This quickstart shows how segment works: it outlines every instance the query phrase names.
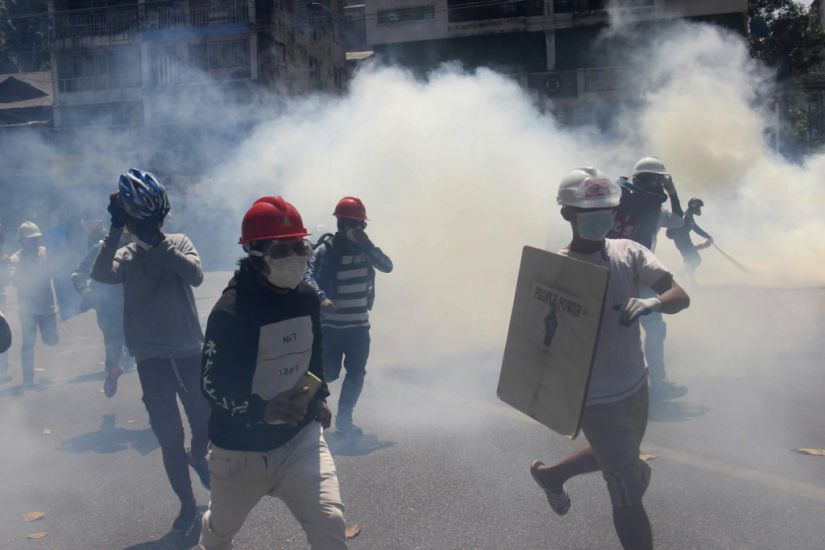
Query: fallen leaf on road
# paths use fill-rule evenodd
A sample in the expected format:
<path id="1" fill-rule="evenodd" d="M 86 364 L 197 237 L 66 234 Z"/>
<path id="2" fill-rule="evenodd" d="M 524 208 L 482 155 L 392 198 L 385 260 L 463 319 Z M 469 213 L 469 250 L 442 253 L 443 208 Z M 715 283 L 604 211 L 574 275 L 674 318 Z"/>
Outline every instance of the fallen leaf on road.
<path id="1" fill-rule="evenodd" d="M 104 393 L 104 390 L 103 389 L 99 389 L 98 388 L 97 393 Z"/>
<path id="2" fill-rule="evenodd" d="M 645 454 L 640 454 L 640 456 L 639 456 L 642 461 L 647 462 L 657 458 L 655 455 Z"/>
<path id="3" fill-rule="evenodd" d="M 825 449 L 798 448 L 793 451 L 803 454 L 814 456 L 820 456 L 825 457 Z"/>
<path id="4" fill-rule="evenodd" d="M 46 516 L 43 512 L 35 511 L 31 512 L 27 512 L 23 514 L 23 519 L 27 522 L 31 522 L 36 521 Z"/>
<path id="5" fill-rule="evenodd" d="M 34 540 L 41 539 L 47 536 L 48 533 L 44 531 L 38 531 L 40 532 L 35 532 L 30 534 L 26 536 L 27 539 Z"/>
<path id="6" fill-rule="evenodd" d="M 48 435 L 52 434 L 52 430 L 49 428 L 44 428 L 42 432 L 42 435 Z"/>
<path id="7" fill-rule="evenodd" d="M 353 524 L 345 530 L 345 536 L 347 540 L 351 540 L 359 536 L 361 531 L 361 527 L 357 524 Z"/>
<path id="8" fill-rule="evenodd" d="M 34 371 L 37 372 L 45 372 L 45 369 L 43 368 L 35 368 Z"/>
<path id="9" fill-rule="evenodd" d="M 136 421 L 131 419 L 129 419 L 128 421 L 127 419 L 127 424 L 132 424 L 136 423 Z"/>

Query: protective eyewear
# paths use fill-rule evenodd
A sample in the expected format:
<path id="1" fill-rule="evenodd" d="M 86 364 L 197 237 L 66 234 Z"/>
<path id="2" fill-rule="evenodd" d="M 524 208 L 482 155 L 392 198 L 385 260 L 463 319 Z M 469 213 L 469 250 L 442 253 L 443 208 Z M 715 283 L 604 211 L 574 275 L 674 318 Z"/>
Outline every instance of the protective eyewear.
<path id="1" fill-rule="evenodd" d="M 273 259 L 280 259 L 285 258 L 291 255 L 302 256 L 308 256 L 312 254 L 313 249 L 310 241 L 306 239 L 301 239 L 292 241 L 273 241 L 263 250 L 263 254 Z"/>

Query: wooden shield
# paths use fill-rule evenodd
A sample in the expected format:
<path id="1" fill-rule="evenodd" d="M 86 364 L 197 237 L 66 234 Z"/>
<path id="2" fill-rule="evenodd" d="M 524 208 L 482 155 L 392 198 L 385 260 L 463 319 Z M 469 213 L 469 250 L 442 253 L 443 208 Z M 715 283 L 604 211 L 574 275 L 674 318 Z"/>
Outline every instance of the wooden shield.
<path id="1" fill-rule="evenodd" d="M 500 399 L 555 431 L 573 439 L 578 433 L 599 332 L 610 271 L 602 267 L 531 247 L 524 246 L 497 394 Z"/>

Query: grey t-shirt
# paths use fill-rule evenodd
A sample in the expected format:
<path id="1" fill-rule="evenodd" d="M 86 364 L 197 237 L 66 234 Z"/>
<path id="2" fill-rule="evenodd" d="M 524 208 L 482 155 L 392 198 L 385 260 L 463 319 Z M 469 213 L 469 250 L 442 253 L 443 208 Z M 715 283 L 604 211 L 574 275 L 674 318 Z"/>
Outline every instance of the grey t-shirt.
<path id="1" fill-rule="evenodd" d="M 639 321 L 628 327 L 620 324 L 621 310 L 630 297 L 639 297 L 639 285 L 649 287 L 670 273 L 649 249 L 634 241 L 626 239 L 606 239 L 604 249 L 590 254 L 582 254 L 563 249 L 560 254 L 608 268 L 610 272 L 607 294 L 590 382 L 587 389 L 586 406 L 619 401 L 633 394 L 646 380 L 647 373 L 641 343 Z"/>
<path id="2" fill-rule="evenodd" d="M 98 282 L 112 284 L 123 284 L 124 298 L 124 329 L 127 347 L 137 359 L 186 357 L 200 354 L 203 341 L 203 336 L 191 287 L 200 285 L 203 279 L 199 256 L 192 242 L 184 234 L 168 234 L 159 245 L 147 250 L 133 243 L 117 249 L 122 230 L 112 228 L 106 238 L 92 268 L 91 277 Z"/>

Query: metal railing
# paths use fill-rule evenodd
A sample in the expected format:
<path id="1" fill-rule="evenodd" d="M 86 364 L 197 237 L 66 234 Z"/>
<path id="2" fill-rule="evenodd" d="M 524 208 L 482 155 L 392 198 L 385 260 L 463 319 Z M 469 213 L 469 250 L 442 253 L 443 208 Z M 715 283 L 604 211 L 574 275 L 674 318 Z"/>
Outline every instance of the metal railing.
<path id="1" fill-rule="evenodd" d="M 141 5 L 134 5 L 101 8 L 97 10 L 84 10 L 80 13 L 62 13 L 54 16 L 52 38 L 58 40 L 91 36 L 102 36 L 185 27 L 194 27 L 225 23 L 244 23 L 249 22 L 248 0 L 212 0 L 204 2 L 152 2 Z"/>

